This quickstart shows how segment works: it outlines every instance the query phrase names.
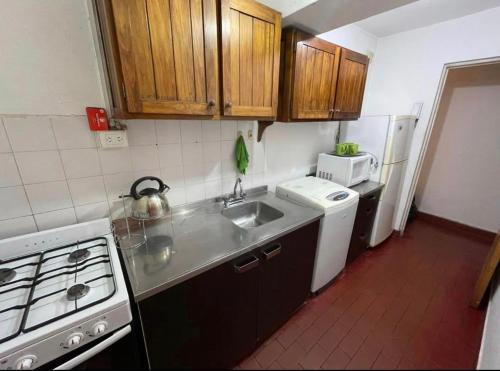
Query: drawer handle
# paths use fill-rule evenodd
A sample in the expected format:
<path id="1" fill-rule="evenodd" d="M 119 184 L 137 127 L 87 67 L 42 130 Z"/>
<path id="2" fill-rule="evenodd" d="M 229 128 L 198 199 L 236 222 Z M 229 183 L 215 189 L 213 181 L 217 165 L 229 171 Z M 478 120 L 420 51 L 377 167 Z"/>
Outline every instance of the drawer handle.
<path id="1" fill-rule="evenodd" d="M 244 273 L 252 269 L 257 267 L 259 264 L 259 260 L 256 256 L 252 256 L 252 260 L 250 261 L 246 261 L 244 264 L 240 265 L 236 265 L 235 263 L 234 268 L 236 273 Z"/>
<path id="2" fill-rule="evenodd" d="M 271 246 L 268 248 L 263 249 L 262 252 L 266 260 L 269 260 L 278 255 L 281 253 L 282 248 L 281 244 L 277 244 L 272 246 Z"/>

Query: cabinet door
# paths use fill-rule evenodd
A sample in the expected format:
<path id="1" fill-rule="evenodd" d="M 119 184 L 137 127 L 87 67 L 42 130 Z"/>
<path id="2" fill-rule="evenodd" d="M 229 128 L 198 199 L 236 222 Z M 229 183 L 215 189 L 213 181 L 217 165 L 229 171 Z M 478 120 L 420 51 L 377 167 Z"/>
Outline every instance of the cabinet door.
<path id="1" fill-rule="evenodd" d="M 296 46 L 295 67 L 293 91 L 292 116 L 293 119 L 327 119 L 331 117 L 333 110 L 337 81 L 339 61 L 340 61 L 340 47 L 317 38 L 312 37 L 308 39 L 298 42 Z M 303 33 L 299 32 L 299 37 Z"/>
<path id="2" fill-rule="evenodd" d="M 217 43 L 217 19 L 216 0 L 112 0 L 112 8 L 128 112 L 135 113 L 177 114 L 196 115 L 215 115 L 218 110 L 218 66 Z"/>
<path id="3" fill-rule="evenodd" d="M 250 253 L 227 264 L 220 271 L 219 285 L 215 296 L 219 299 L 217 315 L 212 321 L 218 320 L 218 329 L 212 334 L 213 340 L 217 339 L 218 344 L 217 355 L 219 360 L 216 365 L 219 369 L 233 368 L 255 350 L 257 339 L 257 317 L 260 274 L 259 268 L 260 260 L 256 255 Z"/>
<path id="4" fill-rule="evenodd" d="M 356 119 L 360 116 L 364 91 L 368 66 L 368 57 L 364 55 L 346 49 L 342 49 L 340 63 L 334 113 L 333 119 Z"/>
<path id="5" fill-rule="evenodd" d="M 257 307 L 259 280 L 258 258 L 250 254 L 215 268 L 144 300 L 139 303 L 140 315 L 151 369 L 222 369 L 234 367 L 255 348 L 257 327 Z"/>
<path id="6" fill-rule="evenodd" d="M 258 335 L 259 341 L 263 341 L 287 321 L 290 317 L 304 302 L 310 294 L 319 226 L 319 222 L 315 222 L 283 237 L 267 245 L 260 250 L 262 260 L 258 317 Z"/>
<path id="7" fill-rule="evenodd" d="M 281 27 L 281 14 L 252 0 L 221 0 L 222 36 L 223 80 L 224 116 L 245 116 L 275 118 L 277 113 Z"/>
<path id="8" fill-rule="evenodd" d="M 372 229 L 378 205 L 378 203 L 381 191 L 377 191 L 377 192 L 367 195 L 359 200 L 356 216 L 351 237 L 347 259 L 347 263 L 351 263 L 368 248 Z"/>

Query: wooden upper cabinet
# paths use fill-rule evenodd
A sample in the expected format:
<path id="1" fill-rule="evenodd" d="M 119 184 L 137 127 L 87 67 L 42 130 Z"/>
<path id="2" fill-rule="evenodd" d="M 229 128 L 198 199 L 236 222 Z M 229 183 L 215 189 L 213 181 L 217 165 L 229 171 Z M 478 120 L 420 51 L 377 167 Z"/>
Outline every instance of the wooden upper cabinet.
<path id="1" fill-rule="evenodd" d="M 336 85 L 340 55 L 340 47 L 313 37 L 298 42 L 296 46 L 296 52 L 295 71 L 293 83 L 294 88 L 293 91 L 291 117 L 295 119 L 326 119 L 330 118 L 335 97 Z M 303 34 L 299 34 L 298 37 L 308 37 Z"/>
<path id="2" fill-rule="evenodd" d="M 284 30 L 282 40 L 282 47 L 280 81 L 280 96 L 278 120 L 286 122 L 293 121 L 309 121 L 343 119 L 356 119 L 360 114 L 368 61 L 367 57 L 313 36 L 295 28 L 291 27 Z"/>
<path id="3" fill-rule="evenodd" d="M 364 91 L 369 60 L 367 56 L 357 53 L 347 49 L 342 49 L 337 88 L 333 118 L 341 120 L 350 119 L 356 119 L 360 116 Z"/>
<path id="4" fill-rule="evenodd" d="M 281 14 L 252 0 L 221 0 L 222 40 L 222 68 L 223 90 L 223 114 L 227 116 L 240 116 L 269 118 L 274 119 L 277 113 L 280 52 L 281 24 Z"/>
<path id="5" fill-rule="evenodd" d="M 124 92 L 124 99 L 129 113 L 185 115 L 216 115 L 219 111 L 219 95 L 217 33 L 217 5 L 215 0 L 111 0 L 112 13 L 116 43 L 115 49 L 121 69 L 121 81 Z"/>

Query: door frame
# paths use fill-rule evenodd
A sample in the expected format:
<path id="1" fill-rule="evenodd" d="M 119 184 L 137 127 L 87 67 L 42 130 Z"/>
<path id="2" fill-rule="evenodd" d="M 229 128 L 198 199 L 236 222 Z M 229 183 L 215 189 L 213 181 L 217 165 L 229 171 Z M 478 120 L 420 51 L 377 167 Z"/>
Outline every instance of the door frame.
<path id="1" fill-rule="evenodd" d="M 430 140 L 435 124 L 442 97 L 447 80 L 448 74 L 450 70 L 455 69 L 480 66 L 500 63 L 500 56 L 487 58 L 470 60 L 464 61 L 452 62 L 444 64 L 430 116 L 428 125 L 425 132 L 423 142 L 419 154 L 415 170 L 412 177 L 409 191 L 406 196 L 405 205 L 399 228 L 399 234 L 403 236 L 407 222 L 409 213 L 418 183 L 423 164 L 427 151 Z"/>

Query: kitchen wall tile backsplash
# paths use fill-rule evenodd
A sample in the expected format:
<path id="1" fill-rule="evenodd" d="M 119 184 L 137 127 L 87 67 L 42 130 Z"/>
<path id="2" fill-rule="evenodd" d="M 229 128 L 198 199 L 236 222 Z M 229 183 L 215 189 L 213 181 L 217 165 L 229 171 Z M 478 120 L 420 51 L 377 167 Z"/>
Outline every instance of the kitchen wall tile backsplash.
<path id="1" fill-rule="evenodd" d="M 94 134 L 88 130 L 86 116 L 23 116 L 23 117 L 0 117 L 0 238 L 47 229 L 108 216 L 122 217 L 122 205 L 118 197 L 122 193 L 128 193 L 131 183 L 140 176 L 151 175 L 160 177 L 173 188 L 168 194 L 169 201 L 174 205 L 215 197 L 232 188 L 236 175 L 233 157 L 235 141 L 238 130 L 247 135 L 249 130 L 255 130 L 253 122 L 188 121 L 162 120 L 127 120 L 129 148 L 105 150 L 99 148 Z M 248 188 L 254 185 L 252 180 L 253 170 L 251 165 L 243 184 Z M 255 139 L 247 140 L 248 151 L 252 154 Z M 264 176 L 257 176 L 259 186 Z M 263 171 L 264 163 L 257 167 Z"/>
<path id="2" fill-rule="evenodd" d="M 234 159 L 235 140 L 239 131 L 244 135 L 250 156 L 250 165 L 242 181 L 245 188 L 268 184 L 273 191 L 276 182 L 306 174 L 315 160 L 317 152 L 332 146 L 336 124 L 326 123 L 307 126 L 307 133 L 312 133 L 314 141 L 309 143 L 303 135 L 290 136 L 293 127 L 288 124 L 276 124 L 267 130 L 270 141 L 267 159 L 265 143 L 256 143 L 257 123 L 252 121 L 150 120 L 127 120 L 129 147 L 117 149 L 102 149 L 98 147 L 95 135 L 89 131 L 86 116 L 9 116 L 0 118 L 0 225 L 0 238 L 12 236 L 110 216 L 114 219 L 124 215 L 120 194 L 127 194 L 133 181 L 142 176 L 151 175 L 160 177 L 172 188 L 167 195 L 172 206 L 214 197 L 232 191 L 237 172 Z M 276 157 L 276 150 L 284 156 Z M 302 130 L 303 126 L 297 126 L 295 130 Z"/>

